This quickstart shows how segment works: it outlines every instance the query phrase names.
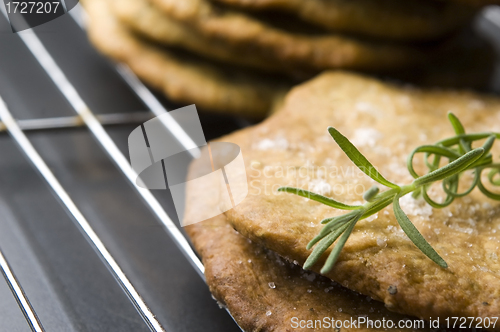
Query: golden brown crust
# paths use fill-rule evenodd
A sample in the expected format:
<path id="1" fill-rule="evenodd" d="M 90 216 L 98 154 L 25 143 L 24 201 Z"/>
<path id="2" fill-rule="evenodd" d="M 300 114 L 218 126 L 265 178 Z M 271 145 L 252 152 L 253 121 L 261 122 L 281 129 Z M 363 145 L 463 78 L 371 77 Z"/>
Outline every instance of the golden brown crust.
<path id="1" fill-rule="evenodd" d="M 242 48 L 250 54 L 269 58 L 272 61 L 277 61 L 306 70 L 317 70 L 340 68 L 383 72 L 392 69 L 409 67 L 419 63 L 424 63 L 435 56 L 438 50 L 433 47 L 427 48 L 398 44 L 361 40 L 346 36 L 330 34 L 324 35 L 314 35 L 288 32 L 282 29 L 274 28 L 260 20 L 255 19 L 247 15 L 224 8 L 219 8 L 207 0 L 152 0 L 160 9 L 170 16 L 189 25 L 199 33 L 212 40 L 220 40 L 234 48 Z"/>
<path id="2" fill-rule="evenodd" d="M 388 38 L 407 41 L 419 41 L 436 39 L 442 37 L 458 29 L 471 19 L 476 10 L 466 5 L 442 1 L 424 0 L 412 0 L 408 1 L 388 0 L 377 1 L 367 0 L 310 0 L 306 1 L 298 0 L 217 0 L 217 2 L 223 3 L 247 10 L 261 11 L 272 10 L 285 11 L 299 17 L 305 21 L 325 28 L 334 32 L 354 33 L 381 38 Z"/>
<path id="3" fill-rule="evenodd" d="M 296 317 L 301 320 L 322 320 L 326 317 L 344 320 L 357 319 L 358 316 L 363 315 L 372 320 L 390 319 L 395 322 L 412 318 L 392 313 L 385 308 L 383 304 L 351 291 L 325 278 L 310 272 L 305 272 L 298 266 L 285 261 L 274 253 L 250 242 L 236 232 L 227 222 L 225 216 L 221 215 L 214 218 L 188 226 L 185 228 L 204 263 L 206 280 L 214 297 L 221 303 L 225 305 L 238 323 L 246 331 L 271 331 L 275 332 L 292 331 L 311 331 L 311 328 L 292 328 L 292 318 Z M 194 186 L 188 186 L 187 192 L 186 221 L 197 220 L 203 206 L 199 199 L 203 199 L 204 204 L 217 204 L 217 198 L 208 203 L 205 196 L 198 198 L 197 195 L 211 189 Z M 195 161 L 190 168 L 190 178 L 196 178 L 199 168 Z M 317 331 L 331 331 L 335 329 L 322 324 L 323 328 L 313 329 Z M 359 328 L 341 330 L 369 331 L 374 330 L 363 326 Z"/>
<path id="4" fill-rule="evenodd" d="M 289 87 L 281 81 L 244 72 L 243 70 L 224 69 L 204 60 L 188 54 L 179 55 L 173 50 L 158 48 L 138 38 L 117 22 L 111 13 L 108 0 L 104 1 L 96 0 L 85 0 L 83 3 L 89 15 L 89 37 L 95 46 L 102 52 L 116 60 L 126 63 L 141 79 L 164 92 L 173 102 L 188 103 L 196 103 L 200 108 L 215 111 L 234 113 L 257 118 L 264 116 L 281 97 Z"/>
<path id="5" fill-rule="evenodd" d="M 382 174 L 392 181 L 404 184 L 412 181 L 406 168 L 406 156 L 417 146 L 453 135 L 453 130 L 446 120 L 446 113 L 451 110 L 461 119 L 469 131 L 500 131 L 500 99 L 463 92 L 427 92 L 411 89 L 404 89 L 360 76 L 338 72 L 323 74 L 311 81 L 293 89 L 286 99 L 282 110 L 256 127 L 224 138 L 240 146 L 248 169 L 249 193 L 244 201 L 226 213 L 226 217 L 241 234 L 289 259 L 303 263 L 309 254 L 306 245 L 321 229 L 320 220 L 343 212 L 293 195 L 275 192 L 279 186 L 290 185 L 324 193 L 347 204 L 362 200 L 361 193 L 374 183 L 365 176 L 360 176 L 353 165 L 327 134 L 326 127 L 332 125 L 353 141 Z M 406 196 L 402 205 L 418 229 L 450 266 L 443 270 L 421 253 L 400 229 L 390 208 L 378 213 L 375 219 L 359 221 L 348 241 L 335 268 L 327 276 L 349 288 L 384 302 L 389 309 L 425 318 L 434 317 L 463 316 L 492 317 L 500 313 L 500 262 L 498 255 L 500 244 L 500 204 L 475 191 L 470 196 L 458 200 L 448 208 L 437 210 Z M 398 288 L 395 295 L 387 291 L 390 286 Z M 498 157 L 500 150 L 497 144 L 493 155 Z M 319 272 L 321 261 L 313 269 Z"/>

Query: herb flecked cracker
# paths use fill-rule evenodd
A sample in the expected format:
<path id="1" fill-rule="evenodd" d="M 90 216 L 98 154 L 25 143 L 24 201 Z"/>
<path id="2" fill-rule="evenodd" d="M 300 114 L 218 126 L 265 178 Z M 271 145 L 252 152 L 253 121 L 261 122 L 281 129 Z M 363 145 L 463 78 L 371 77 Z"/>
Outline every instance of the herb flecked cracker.
<path id="1" fill-rule="evenodd" d="M 320 223 L 324 218 L 338 216 L 343 212 L 305 198 L 276 192 L 280 186 L 293 186 L 319 193 L 352 206 L 363 202 L 363 193 L 377 183 L 360 171 L 335 143 L 325 129 L 331 125 L 344 134 L 389 181 L 397 183 L 411 183 L 413 179 L 406 167 L 406 158 L 415 147 L 455 135 L 445 116 L 450 110 L 459 117 L 469 132 L 500 132 L 500 99 L 463 92 L 423 91 L 412 89 L 404 89 L 360 76 L 337 72 L 327 73 L 293 90 L 288 96 L 282 110 L 259 126 L 230 136 L 229 140 L 241 147 L 248 171 L 249 193 L 244 201 L 225 214 L 229 221 L 243 235 L 291 260 L 297 260 L 302 266 L 311 252 L 305 248 L 323 227 Z M 384 302 L 389 309 L 423 318 L 456 316 L 475 317 L 495 317 L 500 311 L 500 203 L 486 197 L 477 189 L 443 209 L 434 209 L 422 200 L 417 200 L 408 195 L 399 200 L 401 207 L 425 239 L 447 263 L 448 268 L 440 267 L 419 250 L 401 229 L 391 208 L 387 208 L 368 218 L 357 222 L 333 269 L 325 275 L 349 288 Z M 430 188 L 429 194 L 436 202 L 445 198 L 442 189 L 438 186 Z M 330 249 L 311 269 L 320 272 Z M 426 174 L 424 164 L 416 162 L 415 167 L 418 174 Z M 498 145 L 491 152 L 497 159 L 500 153 Z M 469 181 L 473 182 L 473 174 L 469 174 Z"/>
<path id="2" fill-rule="evenodd" d="M 300 266 L 284 260 L 274 253 L 249 241 L 234 230 L 222 214 L 208 220 L 190 225 L 185 228 L 204 264 L 207 283 L 214 297 L 227 308 L 244 331 L 271 331 L 275 332 L 294 331 L 393 331 L 397 324 L 407 324 L 408 328 L 397 329 L 404 331 L 429 331 L 427 323 L 413 318 L 391 312 L 384 307 L 383 303 L 373 300 L 368 297 L 349 290 L 326 278 L 309 271 L 304 271 Z M 198 220 L 204 206 L 213 206 L 219 203 L 216 196 L 212 202 L 206 202 L 206 195 L 197 196 L 211 190 L 209 181 L 204 181 L 204 188 L 189 182 L 187 189 L 185 222 L 192 220 Z M 199 163 L 195 161 L 190 167 L 190 178 L 196 178 L 207 173 L 202 171 Z M 199 199 L 205 200 L 200 208 Z M 386 328 L 374 328 L 383 324 Z M 389 324 L 396 324 L 388 329 Z M 423 327 L 413 329 L 409 327 Z"/>

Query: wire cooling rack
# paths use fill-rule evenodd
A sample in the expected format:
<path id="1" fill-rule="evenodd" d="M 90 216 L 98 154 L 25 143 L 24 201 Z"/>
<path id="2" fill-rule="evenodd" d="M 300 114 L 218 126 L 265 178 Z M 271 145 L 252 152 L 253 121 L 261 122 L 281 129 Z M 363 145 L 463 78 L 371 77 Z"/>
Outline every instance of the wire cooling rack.
<path id="1" fill-rule="evenodd" d="M 7 20 L 0 16 L 0 105 L 0 131 L 11 135 L 0 135 L 0 267 L 6 283 L 0 283 L 0 331 L 240 331 L 227 312 L 218 308 L 204 284 L 204 268 L 178 224 L 168 192 L 154 192 L 134 186 L 136 177 L 126 157 L 126 137 L 134 127 L 175 107 L 149 90 L 126 66 L 112 63 L 98 55 L 87 42 L 85 35 L 85 14 L 78 5 L 67 15 L 34 29 L 12 34 Z M 202 119 L 207 139 L 249 125 L 244 119 L 206 115 Z M 477 26 L 488 37 L 500 43 L 500 8 L 492 7 L 485 11 Z M 165 126 L 181 146 L 187 149 L 193 148 L 193 141 L 173 118 L 163 118 Z M 500 86 L 498 79 L 492 84 L 495 90 Z"/>

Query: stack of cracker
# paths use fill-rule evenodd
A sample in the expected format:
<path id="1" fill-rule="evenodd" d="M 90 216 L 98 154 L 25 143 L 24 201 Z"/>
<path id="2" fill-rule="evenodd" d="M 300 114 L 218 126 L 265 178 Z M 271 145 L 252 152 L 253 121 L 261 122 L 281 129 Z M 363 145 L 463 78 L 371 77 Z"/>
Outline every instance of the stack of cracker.
<path id="1" fill-rule="evenodd" d="M 100 50 L 113 58 L 126 63 L 146 82 L 163 91 L 173 101 L 181 103 L 195 103 L 202 109 L 237 113 L 258 118 L 264 116 L 282 97 L 291 86 L 328 69 L 346 69 L 388 76 L 419 84 L 480 86 L 485 84 L 494 57 L 490 48 L 473 37 L 458 32 L 470 23 L 480 6 L 475 4 L 430 0 L 286 0 L 181 0 L 83 0 L 90 18 L 89 31 L 91 39 Z"/>

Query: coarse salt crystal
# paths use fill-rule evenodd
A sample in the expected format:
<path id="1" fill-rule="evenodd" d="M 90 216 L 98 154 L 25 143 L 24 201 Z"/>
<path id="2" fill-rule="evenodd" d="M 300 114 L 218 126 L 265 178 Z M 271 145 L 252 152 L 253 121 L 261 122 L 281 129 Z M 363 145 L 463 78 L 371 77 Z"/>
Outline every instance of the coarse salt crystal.
<path id="1" fill-rule="evenodd" d="M 405 212 L 407 214 L 415 216 L 420 216 L 424 218 L 429 218 L 433 213 L 432 205 L 431 207 L 423 198 L 415 199 L 410 195 L 406 195 L 401 198 L 399 202 L 401 207 Z"/>
<path id="2" fill-rule="evenodd" d="M 278 138 L 274 140 L 268 139 L 270 138 L 266 138 L 256 143 L 256 148 L 259 150 L 269 150 L 274 149 L 279 150 L 283 150 L 287 149 L 289 145 L 288 141 L 284 138 Z"/>
<path id="3" fill-rule="evenodd" d="M 355 107 L 358 111 L 365 112 L 373 113 L 374 112 L 378 112 L 379 110 L 373 104 L 366 102 L 361 101 L 356 103 Z"/>
<path id="4" fill-rule="evenodd" d="M 304 275 L 307 280 L 311 282 L 315 280 L 316 276 L 316 274 L 312 273 L 307 274 L 306 272 Z"/>
<path id="5" fill-rule="evenodd" d="M 377 245 L 380 247 L 386 247 L 387 245 L 387 241 L 386 239 L 378 238 L 377 239 Z"/>
<path id="6" fill-rule="evenodd" d="M 379 139 L 380 139 L 382 135 L 380 132 L 373 128 L 360 128 L 355 130 L 354 135 L 352 139 L 352 143 L 357 146 L 365 146 L 374 147 Z"/>
<path id="7" fill-rule="evenodd" d="M 366 218 L 365 220 L 369 222 L 370 222 L 377 219 L 378 217 L 378 213 L 376 213 L 371 216 Z"/>
<path id="8" fill-rule="evenodd" d="M 308 183 L 308 190 L 317 193 L 322 194 L 326 194 L 331 192 L 331 185 L 323 179 L 314 179 Z"/>

